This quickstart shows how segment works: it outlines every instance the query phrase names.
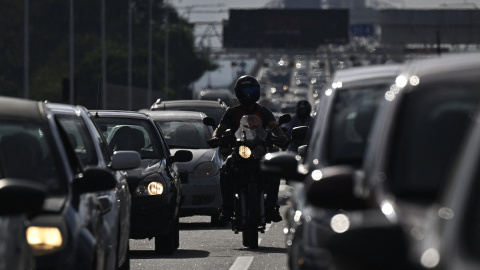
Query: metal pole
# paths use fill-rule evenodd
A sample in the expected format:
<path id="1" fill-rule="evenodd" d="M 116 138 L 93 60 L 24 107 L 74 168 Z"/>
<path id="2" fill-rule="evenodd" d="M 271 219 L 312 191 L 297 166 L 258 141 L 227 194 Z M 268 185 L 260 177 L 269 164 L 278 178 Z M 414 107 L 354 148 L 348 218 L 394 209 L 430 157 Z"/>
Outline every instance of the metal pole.
<path id="1" fill-rule="evenodd" d="M 24 3 L 24 98 L 27 99 L 29 98 L 29 0 L 25 0 Z"/>
<path id="2" fill-rule="evenodd" d="M 107 85 L 106 80 L 106 52 L 105 21 L 105 0 L 101 0 L 101 43 L 102 57 L 101 61 L 102 61 L 101 65 L 102 79 L 102 92 L 103 90 L 102 99 L 102 109 L 106 109 L 107 92 L 106 85 Z"/>
<path id="3" fill-rule="evenodd" d="M 132 3 L 133 5 L 132 0 L 128 0 L 128 66 L 127 70 L 128 74 L 128 98 L 127 102 L 128 102 L 127 106 L 128 110 L 132 110 Z"/>
<path id="4" fill-rule="evenodd" d="M 74 73 L 74 0 L 70 0 L 70 51 L 69 53 L 70 63 L 69 72 L 70 70 L 69 87 L 69 102 L 70 104 L 74 104 Z"/>
<path id="5" fill-rule="evenodd" d="M 147 104 L 151 106 L 152 94 L 152 0 L 149 0 L 148 24 L 148 85 L 147 100 Z"/>
<path id="6" fill-rule="evenodd" d="M 165 13 L 166 11 L 165 20 L 165 57 L 164 55 L 165 61 L 165 100 L 168 100 L 168 64 L 169 58 L 168 60 L 169 50 L 169 19 L 168 4 L 167 6 L 168 1 L 166 0 L 165 1 Z"/>

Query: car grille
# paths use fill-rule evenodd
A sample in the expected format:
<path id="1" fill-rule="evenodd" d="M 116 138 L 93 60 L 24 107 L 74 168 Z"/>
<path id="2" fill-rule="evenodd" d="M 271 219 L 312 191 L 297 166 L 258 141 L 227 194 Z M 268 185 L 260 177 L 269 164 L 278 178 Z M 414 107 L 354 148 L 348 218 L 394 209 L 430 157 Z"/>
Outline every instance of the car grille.
<path id="1" fill-rule="evenodd" d="M 179 178 L 182 184 L 183 183 L 188 183 L 189 173 L 187 172 L 179 172 Z"/>

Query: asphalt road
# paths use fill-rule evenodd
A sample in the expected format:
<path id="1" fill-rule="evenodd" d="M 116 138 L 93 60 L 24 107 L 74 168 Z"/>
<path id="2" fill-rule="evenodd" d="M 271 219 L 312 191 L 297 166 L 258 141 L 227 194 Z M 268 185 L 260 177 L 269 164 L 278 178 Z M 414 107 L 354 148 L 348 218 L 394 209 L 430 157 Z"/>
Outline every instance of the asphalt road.
<path id="1" fill-rule="evenodd" d="M 131 269 L 161 269 L 178 270 L 203 269 L 207 270 L 220 269 L 240 270 L 245 269 L 287 269 L 287 260 L 283 230 L 285 225 L 284 221 L 268 224 L 264 234 L 259 233 L 259 249 L 250 249 L 243 247 L 241 233 L 235 234 L 231 229 L 231 224 L 224 227 L 214 227 L 209 222 L 211 218 L 204 216 L 180 218 L 180 246 L 176 253 L 168 256 L 158 255 L 154 253 L 154 240 L 130 240 L 131 258 Z M 280 209 L 282 217 L 286 209 L 284 197 L 286 190 L 282 184 L 279 203 L 283 204 Z"/>

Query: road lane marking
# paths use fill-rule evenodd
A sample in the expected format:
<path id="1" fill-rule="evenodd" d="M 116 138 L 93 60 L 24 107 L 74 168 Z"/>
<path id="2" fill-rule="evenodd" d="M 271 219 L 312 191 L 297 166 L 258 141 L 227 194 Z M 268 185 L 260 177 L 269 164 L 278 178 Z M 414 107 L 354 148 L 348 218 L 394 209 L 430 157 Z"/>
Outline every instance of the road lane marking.
<path id="1" fill-rule="evenodd" d="M 270 223 L 265 225 L 267 226 L 266 227 L 265 232 L 267 232 L 270 228 L 272 224 Z"/>
<path id="2" fill-rule="evenodd" d="M 260 245 L 260 243 L 262 240 L 262 238 L 259 238 L 258 241 L 258 245 Z"/>
<path id="3" fill-rule="evenodd" d="M 231 267 L 230 266 L 229 270 L 244 270 L 248 269 L 254 258 L 253 256 L 239 256 L 241 257 L 237 257 L 235 261 Z"/>

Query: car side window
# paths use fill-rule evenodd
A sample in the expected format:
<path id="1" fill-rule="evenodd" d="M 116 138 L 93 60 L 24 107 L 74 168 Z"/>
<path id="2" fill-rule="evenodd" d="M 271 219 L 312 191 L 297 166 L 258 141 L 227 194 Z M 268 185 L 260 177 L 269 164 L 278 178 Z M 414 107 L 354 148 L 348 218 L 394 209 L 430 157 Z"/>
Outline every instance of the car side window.
<path id="1" fill-rule="evenodd" d="M 97 155 L 92 138 L 83 119 L 77 116 L 67 115 L 57 115 L 56 117 L 63 128 L 67 134 L 72 147 L 78 157 L 84 165 L 98 165 L 98 159 Z"/>

